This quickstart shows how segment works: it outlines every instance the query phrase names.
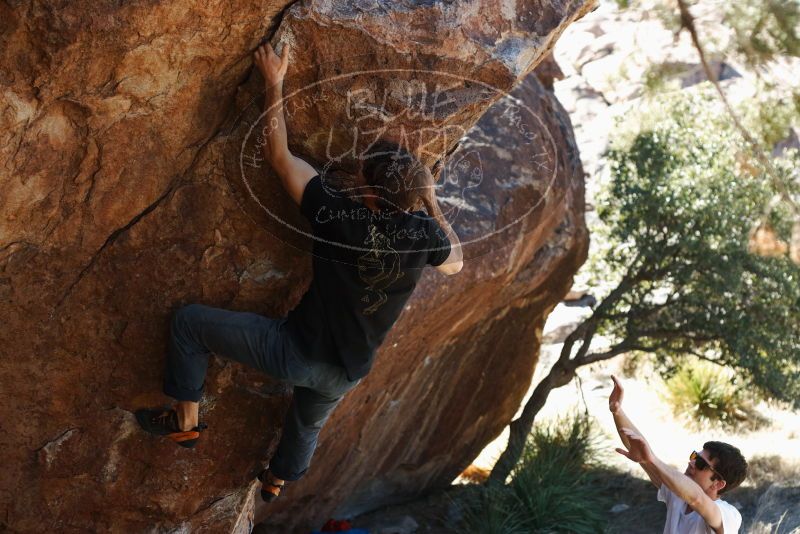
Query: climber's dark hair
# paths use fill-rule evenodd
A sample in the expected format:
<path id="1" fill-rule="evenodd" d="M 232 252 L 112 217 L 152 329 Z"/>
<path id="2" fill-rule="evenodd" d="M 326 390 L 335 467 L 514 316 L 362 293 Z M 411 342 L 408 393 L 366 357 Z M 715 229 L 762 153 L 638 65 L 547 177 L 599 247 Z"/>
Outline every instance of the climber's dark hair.
<path id="1" fill-rule="evenodd" d="M 419 210 L 422 206 L 422 199 L 420 195 L 428 185 L 427 176 L 422 165 L 413 154 L 393 141 L 382 139 L 377 141 L 366 150 L 361 159 L 362 172 L 367 184 L 371 186 L 376 196 L 375 201 L 380 209 L 390 211 Z"/>
<path id="2" fill-rule="evenodd" d="M 716 441 L 708 441 L 702 447 L 707 450 L 711 459 L 715 462 L 714 469 L 725 479 L 726 485 L 717 493 L 721 494 L 738 487 L 746 478 L 748 466 L 746 461 L 739 449 L 727 443 Z M 711 480 L 719 478 L 715 474 Z"/>

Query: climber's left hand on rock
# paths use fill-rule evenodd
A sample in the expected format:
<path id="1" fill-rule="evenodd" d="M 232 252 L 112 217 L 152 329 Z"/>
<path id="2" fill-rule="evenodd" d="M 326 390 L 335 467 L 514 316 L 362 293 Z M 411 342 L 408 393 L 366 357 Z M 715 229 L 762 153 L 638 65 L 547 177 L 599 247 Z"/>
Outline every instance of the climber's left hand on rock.
<path id="1" fill-rule="evenodd" d="M 288 67 L 288 44 L 283 45 L 280 58 L 275 53 L 269 43 L 265 43 L 256 50 L 254 56 L 254 61 L 264 79 L 267 86 L 271 86 L 282 83 Z"/>

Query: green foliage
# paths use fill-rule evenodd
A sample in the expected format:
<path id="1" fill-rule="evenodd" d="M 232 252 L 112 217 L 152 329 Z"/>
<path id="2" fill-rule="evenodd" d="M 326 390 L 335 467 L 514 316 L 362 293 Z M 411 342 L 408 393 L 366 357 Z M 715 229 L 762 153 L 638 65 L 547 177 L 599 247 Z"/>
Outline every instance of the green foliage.
<path id="1" fill-rule="evenodd" d="M 652 96 L 658 93 L 681 88 L 680 81 L 674 78 L 687 71 L 687 64 L 676 62 L 665 61 L 650 64 L 645 70 L 643 77 L 644 91 L 646 95 Z"/>
<path id="2" fill-rule="evenodd" d="M 738 0 L 726 3 L 724 23 L 733 29 L 735 36 L 733 44 L 736 51 L 742 55 L 752 67 L 774 60 L 778 55 L 800 57 L 800 3 L 796 0 Z"/>
<path id="3" fill-rule="evenodd" d="M 800 116 L 800 90 L 796 91 L 791 92 L 791 100 L 793 104 L 796 116 Z"/>
<path id="4" fill-rule="evenodd" d="M 474 492 L 466 495 L 461 506 L 463 513 L 461 524 L 464 531 L 479 534 L 526 534 L 531 532 L 530 522 L 527 518 L 507 487 L 477 486 Z"/>
<path id="5" fill-rule="evenodd" d="M 732 30 L 733 36 L 726 47 L 719 47 L 714 35 L 709 32 L 701 33 L 700 38 L 706 52 L 715 52 L 724 56 L 735 55 L 741 58 L 750 67 L 755 69 L 781 57 L 800 57 L 800 0 L 738 0 L 723 4 L 722 24 Z M 677 33 L 681 27 L 680 13 L 677 0 L 669 0 L 647 6 L 658 18 L 666 28 Z M 617 7 L 622 10 L 640 6 L 638 2 L 627 0 L 616 0 Z M 706 4 L 708 0 L 690 0 L 686 2 L 691 12 L 694 12 L 693 6 Z"/>
<path id="6" fill-rule="evenodd" d="M 717 424 L 729 428 L 740 428 L 763 420 L 753 409 L 744 384 L 738 383 L 734 373 L 715 364 L 700 360 L 685 362 L 675 374 L 666 381 L 667 399 L 677 413 L 686 418 L 694 427 L 701 428 L 707 424 Z"/>
<path id="7" fill-rule="evenodd" d="M 602 532 L 610 503 L 598 489 L 599 484 L 595 470 L 602 448 L 598 431 L 585 415 L 571 415 L 548 424 L 540 424 L 531 432 L 519 462 L 512 472 L 510 484 L 499 488 L 485 487 L 470 499 L 464 515 L 464 531 L 478 534 L 503 533 L 559 532 L 586 533 Z"/>
<path id="8" fill-rule="evenodd" d="M 748 252 L 749 233 L 774 195 L 769 182 L 743 139 L 720 110 L 712 94 L 702 93 L 667 95 L 654 103 L 659 107 L 627 115 L 628 120 L 643 127 L 619 134 L 606 155 L 611 175 L 610 183 L 599 195 L 597 205 L 602 227 L 594 234 L 603 251 L 588 262 L 594 277 L 619 281 L 622 294 L 599 313 L 598 333 L 629 342 L 631 349 L 654 353 L 665 370 L 673 369 L 683 356 L 695 354 L 740 370 L 768 396 L 800 404 L 800 269 L 786 257 L 761 257 Z M 796 152 L 791 152 L 788 159 L 776 162 L 777 171 L 790 177 L 800 165 Z M 788 209 L 772 211 L 774 226 L 780 232 L 789 232 Z M 798 182 L 792 183 L 793 193 L 798 194 Z"/>
<path id="9" fill-rule="evenodd" d="M 623 357 L 621 368 L 621 373 L 624 378 L 635 378 L 640 376 L 646 356 L 638 352 L 633 352 L 631 353 L 626 353 Z"/>
<path id="10" fill-rule="evenodd" d="M 559 419 L 550 424 L 538 425 L 531 434 L 518 464 L 512 472 L 511 487 L 526 513 L 535 523 L 539 530 L 563 530 L 577 533 L 598 531 L 603 523 L 608 504 L 595 487 L 591 468 L 598 467 L 597 460 L 601 455 L 600 439 L 588 416 L 574 415 Z"/>
<path id="11" fill-rule="evenodd" d="M 743 119 L 747 122 L 751 134 L 763 144 L 765 150 L 768 154 L 774 145 L 786 138 L 791 127 L 800 125 L 800 109 L 791 97 L 768 97 L 750 102 L 748 106 L 742 110 Z"/>

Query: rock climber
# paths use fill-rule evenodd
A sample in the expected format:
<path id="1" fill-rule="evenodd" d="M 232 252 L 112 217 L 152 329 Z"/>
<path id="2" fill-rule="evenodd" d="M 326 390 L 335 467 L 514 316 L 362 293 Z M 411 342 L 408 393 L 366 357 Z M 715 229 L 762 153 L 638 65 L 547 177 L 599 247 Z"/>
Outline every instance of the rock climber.
<path id="1" fill-rule="evenodd" d="M 623 388 L 619 380 L 612 375 L 614 386 L 609 399 L 609 408 L 613 415 L 616 427 L 625 449 L 617 447 L 616 451 L 633 461 L 639 463 L 653 484 L 658 489 L 657 498 L 668 506 L 664 534 L 736 534 L 741 525 L 742 519 L 738 509 L 718 496 L 739 486 L 747 476 L 747 463 L 738 448 L 723 442 L 708 440 L 700 451 L 692 451 L 684 473 L 660 460 L 652 451 L 648 443 L 622 410 Z"/>
<path id="2" fill-rule="evenodd" d="M 172 315 L 163 391 L 178 402 L 173 407 L 143 408 L 135 413 L 144 431 L 167 438 L 184 447 L 195 447 L 207 425 L 199 421 L 199 406 L 210 353 L 251 366 L 293 385 L 293 397 L 284 423 L 280 442 L 267 467 L 258 473 L 264 501 L 276 499 L 286 481 L 296 481 L 307 472 L 323 425 L 345 394 L 360 383 L 372 367 L 375 352 L 402 311 L 427 264 L 446 275 L 458 273 L 463 266 L 461 244 L 437 203 L 432 174 L 410 151 L 385 138 L 366 148 L 359 159 L 358 183 L 363 184 L 363 203 L 351 199 L 305 161 L 289 152 L 283 108 L 282 87 L 288 64 L 288 47 L 284 45 L 280 58 L 267 43 L 256 50 L 254 60 L 266 85 L 264 154 L 286 191 L 310 223 L 314 238 L 312 261 L 313 281 L 298 305 L 283 318 L 270 318 L 254 313 L 221 309 L 201 304 L 188 304 Z"/>

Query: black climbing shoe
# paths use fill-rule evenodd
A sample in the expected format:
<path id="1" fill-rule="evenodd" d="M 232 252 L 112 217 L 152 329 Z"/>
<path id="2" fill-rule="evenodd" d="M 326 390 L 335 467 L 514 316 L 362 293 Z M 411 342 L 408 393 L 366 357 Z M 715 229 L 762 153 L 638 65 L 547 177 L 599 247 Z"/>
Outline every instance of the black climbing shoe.
<path id="1" fill-rule="evenodd" d="M 261 471 L 258 475 L 258 480 L 262 482 L 262 487 L 260 492 L 262 499 L 266 502 L 273 502 L 280 494 L 281 489 L 284 485 L 283 483 L 278 485 L 268 481 L 268 468 Z"/>
<path id="2" fill-rule="evenodd" d="M 205 423 L 201 423 L 188 431 L 181 431 L 178 424 L 177 414 L 174 409 L 162 408 L 154 409 L 140 409 L 135 412 L 137 420 L 142 428 L 149 433 L 160 436 L 164 436 L 183 447 L 190 448 L 194 447 L 199 440 L 201 431 L 208 427 Z"/>

